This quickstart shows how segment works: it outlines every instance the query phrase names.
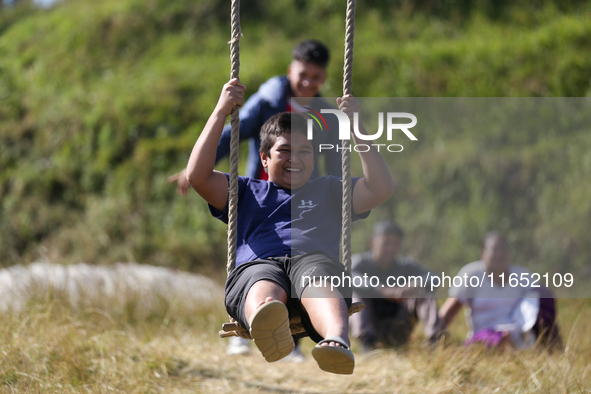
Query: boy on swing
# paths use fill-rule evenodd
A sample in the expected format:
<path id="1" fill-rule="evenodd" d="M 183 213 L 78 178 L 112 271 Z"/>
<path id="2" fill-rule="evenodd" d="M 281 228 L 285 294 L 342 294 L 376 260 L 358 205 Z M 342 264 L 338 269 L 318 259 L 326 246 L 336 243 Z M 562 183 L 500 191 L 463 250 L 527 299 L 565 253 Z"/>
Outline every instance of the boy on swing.
<path id="1" fill-rule="evenodd" d="M 268 181 L 239 177 L 237 243 L 236 266 L 227 278 L 225 303 L 228 313 L 249 331 L 256 345 L 268 362 L 277 361 L 290 353 L 294 345 L 289 325 L 290 314 L 299 314 L 303 325 L 311 339 L 318 343 L 312 353 L 320 368 L 331 373 L 351 374 L 355 366 L 348 336 L 348 309 L 352 299 L 343 297 L 339 288 L 313 286 L 308 278 L 342 277 L 344 268 L 338 260 L 341 223 L 341 205 L 333 202 L 342 200 L 341 179 L 333 176 L 321 177 L 310 181 L 315 159 L 314 145 L 307 138 L 306 121 L 301 115 L 282 113 L 271 118 L 262 126 L 260 155 L 262 163 L 269 176 Z M 194 147 L 187 166 L 188 183 L 208 202 L 212 214 L 224 222 L 228 220 L 228 194 L 229 175 L 214 170 L 216 150 L 226 119 L 234 106 L 242 106 L 245 87 L 235 78 L 223 86 L 219 101 Z M 393 183 L 387 167 L 378 152 L 372 147 L 370 151 L 359 153 L 363 169 L 363 178 L 352 178 L 352 208 L 353 220 L 366 217 L 371 209 L 386 201 L 393 194 Z M 352 118 L 354 112 L 359 112 L 359 103 L 354 97 L 348 96 L 338 100 L 339 109 Z"/>

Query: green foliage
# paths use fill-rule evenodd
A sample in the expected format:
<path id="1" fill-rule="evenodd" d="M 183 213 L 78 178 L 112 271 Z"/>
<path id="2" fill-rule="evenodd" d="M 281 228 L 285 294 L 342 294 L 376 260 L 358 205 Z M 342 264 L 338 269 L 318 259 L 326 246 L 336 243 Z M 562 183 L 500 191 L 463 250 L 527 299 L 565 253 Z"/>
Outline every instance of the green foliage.
<path id="1" fill-rule="evenodd" d="M 229 2 L 173 0 L 69 0 L 46 12 L 25 6 L 0 14 L 0 265 L 28 262 L 41 256 L 62 261 L 105 263 L 127 260 L 192 269 L 222 268 L 225 254 L 225 226 L 211 218 L 199 196 L 178 197 L 166 177 L 182 169 L 229 73 Z M 354 94 L 367 97 L 444 96 L 586 96 L 590 90 L 591 62 L 591 29 L 588 2 L 564 2 L 464 2 L 363 2 L 356 12 Z M 514 141 L 509 129 L 482 139 L 474 130 L 444 137 L 455 151 L 429 146 L 408 157 L 405 167 L 393 169 L 399 189 L 391 204 L 377 211 L 399 218 L 409 230 L 410 250 L 425 261 L 454 260 L 464 262 L 478 252 L 478 240 L 492 226 L 508 232 L 525 259 L 542 259 L 548 267 L 574 258 L 577 265 L 591 257 L 584 235 L 589 231 L 588 185 L 580 181 L 590 174 L 588 144 L 584 133 L 532 141 Z M 257 1 L 242 8 L 241 77 L 251 95 L 268 77 L 285 72 L 293 45 L 303 38 L 317 37 L 333 49 L 325 95 L 336 96 L 341 91 L 345 3 L 330 1 Z M 519 150 L 483 155 L 481 147 L 496 143 L 506 147 L 518 142 Z"/>
<path id="2" fill-rule="evenodd" d="M 466 99 L 430 98 L 398 101 L 415 104 L 412 111 L 421 122 L 414 130 L 421 135 L 416 143 L 404 139 L 404 153 L 384 155 L 396 182 L 396 196 L 375 211 L 374 221 L 387 216 L 396 218 L 406 229 L 408 251 L 433 269 L 454 275 L 465 263 L 479 259 L 482 236 L 490 230 L 501 230 L 510 240 L 513 261 L 539 272 L 574 273 L 580 285 L 589 277 L 586 259 L 590 251 L 586 237 L 591 216 L 591 203 L 585 197 L 591 190 L 585 180 L 591 176 L 591 142 L 588 137 L 590 123 L 589 100 L 566 98 L 470 98 Z M 358 222 L 356 230 L 358 249 L 362 248 L 371 233 L 371 223 Z"/>

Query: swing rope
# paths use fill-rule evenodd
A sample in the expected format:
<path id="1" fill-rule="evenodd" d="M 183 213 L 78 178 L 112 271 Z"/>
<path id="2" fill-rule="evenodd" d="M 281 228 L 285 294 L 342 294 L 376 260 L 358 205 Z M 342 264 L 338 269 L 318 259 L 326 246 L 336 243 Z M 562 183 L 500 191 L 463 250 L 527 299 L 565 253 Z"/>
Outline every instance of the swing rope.
<path id="1" fill-rule="evenodd" d="M 351 179 L 350 160 L 351 154 L 350 139 L 341 140 L 342 151 L 342 191 L 343 195 L 342 214 L 342 254 L 343 262 L 346 271 L 351 272 Z M 354 42 L 355 14 L 355 0 L 347 0 L 346 29 L 344 63 L 343 92 L 343 97 L 352 93 L 353 50 Z"/>
<path id="2" fill-rule="evenodd" d="M 227 268 L 228 276 L 236 264 L 237 236 L 237 227 L 238 183 L 239 145 L 239 107 L 236 106 L 232 109 L 231 116 L 230 168 L 229 187 L 229 195 L 228 232 L 227 239 L 228 245 Z M 231 34 L 232 38 L 230 42 L 231 48 L 231 79 L 239 77 L 240 62 L 239 55 L 239 42 L 241 34 L 240 21 L 240 0 L 232 0 L 231 7 Z"/>

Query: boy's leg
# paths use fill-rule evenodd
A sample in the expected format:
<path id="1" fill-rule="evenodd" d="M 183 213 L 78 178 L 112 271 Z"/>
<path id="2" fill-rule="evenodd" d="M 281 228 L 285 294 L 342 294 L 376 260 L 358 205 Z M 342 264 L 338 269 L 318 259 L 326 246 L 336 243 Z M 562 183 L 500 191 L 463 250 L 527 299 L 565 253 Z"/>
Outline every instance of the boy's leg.
<path id="1" fill-rule="evenodd" d="M 285 305 L 290 287 L 289 281 L 283 269 L 283 265 L 271 260 L 258 260 L 239 265 L 231 272 L 226 283 L 226 296 L 225 302 L 228 313 L 238 321 L 242 327 L 248 329 L 255 343 L 267 361 L 275 361 L 286 356 L 293 348 L 294 344 L 290 329 L 288 311 Z"/>
<path id="2" fill-rule="evenodd" d="M 288 355 L 294 349 L 294 342 L 291 333 L 288 310 L 286 306 L 287 298 L 287 294 L 283 288 L 274 282 L 266 280 L 262 280 L 255 283 L 250 289 L 246 297 L 245 308 L 245 317 L 249 323 L 250 327 L 250 333 L 257 347 L 268 362 L 276 361 Z"/>
<path id="3" fill-rule="evenodd" d="M 329 372 L 341 374 L 352 374 L 354 369 L 354 356 L 350 349 L 350 342 L 348 334 L 348 306 L 351 302 L 351 298 L 344 299 L 338 285 L 331 287 L 331 282 L 321 284 L 317 279 L 322 278 L 341 278 L 345 276 L 342 265 L 331 256 L 321 252 L 312 252 L 292 259 L 287 269 L 291 283 L 293 287 L 292 294 L 298 297 L 293 303 L 299 306 L 303 325 L 312 340 L 319 343 L 312 351 L 312 355 L 322 370 Z"/>
<path id="4" fill-rule="evenodd" d="M 249 330 L 249 317 L 257 306 L 269 296 L 285 301 L 288 296 L 281 296 L 281 291 L 273 288 L 275 285 L 279 286 L 285 295 L 290 288 L 290 284 L 282 266 L 276 262 L 269 260 L 256 260 L 256 261 L 240 264 L 230 273 L 226 282 L 225 291 L 225 303 L 227 311 L 230 315 L 239 322 L 242 327 Z M 270 285 L 265 286 L 264 283 L 270 283 Z M 249 313 L 245 313 L 248 307 Z M 267 288 L 273 285 L 272 289 Z"/>
<path id="5" fill-rule="evenodd" d="M 342 374 L 352 374 L 355 366 L 354 356 L 350 349 L 350 340 L 348 336 L 348 308 L 338 289 L 308 287 L 302 292 L 301 304 L 317 334 L 324 338 L 312 351 L 312 355 L 322 370 L 333 373 Z"/>
<path id="6" fill-rule="evenodd" d="M 338 278 L 345 276 L 342 264 L 331 256 L 322 252 L 313 252 L 297 256 L 290 260 L 286 269 L 292 286 L 291 303 L 300 306 L 302 317 L 302 323 L 312 341 L 319 342 L 328 336 L 339 336 L 346 340 L 346 347 L 350 344 L 348 337 L 348 307 L 351 303 L 351 297 L 343 298 L 343 288 L 335 283 L 335 287 L 331 287 L 331 281 L 326 279 L 332 277 Z M 349 287 L 347 294 L 352 293 Z M 335 346 L 344 347 L 339 345 Z"/>
<path id="7" fill-rule="evenodd" d="M 253 285 L 248 292 L 245 303 L 245 315 L 246 321 L 250 322 L 250 319 L 253 313 L 262 305 L 267 302 L 275 300 L 282 302 L 283 304 L 287 304 L 287 295 L 284 289 L 276 283 L 268 280 L 260 280 Z"/>
<path id="8" fill-rule="evenodd" d="M 350 341 L 348 335 L 348 309 L 346 304 L 340 293 L 337 289 L 323 288 L 318 288 L 306 287 L 302 295 L 301 303 L 308 315 L 316 332 L 324 338 L 331 336 L 335 336 L 343 338 L 350 347 Z M 320 346 L 330 346 L 343 347 L 343 345 L 337 342 L 332 341 L 321 343 Z"/>

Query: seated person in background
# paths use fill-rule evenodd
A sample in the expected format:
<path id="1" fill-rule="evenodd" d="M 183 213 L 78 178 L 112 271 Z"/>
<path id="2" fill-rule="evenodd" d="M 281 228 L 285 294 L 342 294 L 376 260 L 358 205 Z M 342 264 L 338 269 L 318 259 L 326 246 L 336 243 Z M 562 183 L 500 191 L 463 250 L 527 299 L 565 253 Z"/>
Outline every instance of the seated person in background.
<path id="1" fill-rule="evenodd" d="M 425 288 L 431 288 L 426 282 L 429 272 L 412 258 L 399 255 L 404 234 L 401 228 L 393 222 L 385 221 L 375 224 L 371 241 L 371 251 L 354 255 L 352 259 L 352 277 L 377 276 L 380 280 L 380 285 L 374 286 L 354 287 L 354 301 L 364 301 L 367 307 L 351 317 L 350 322 L 353 336 L 359 339 L 364 352 L 373 350 L 379 344 L 390 347 L 396 347 L 406 344 L 417 320 L 421 321 L 425 335 L 430 341 L 435 342 L 441 334 L 436 301 L 430 294 L 424 293 Z M 400 287 L 391 287 L 386 283 L 389 276 L 407 278 L 407 285 Z M 408 278 L 419 277 L 424 280 L 423 287 L 414 287 L 416 283 Z"/>
<path id="2" fill-rule="evenodd" d="M 530 347 L 536 343 L 537 337 L 551 347 L 560 347 L 560 338 L 555 320 L 554 299 L 547 288 L 513 287 L 509 285 L 509 275 L 516 274 L 520 277 L 522 273 L 531 281 L 531 274 L 526 268 L 510 264 L 509 254 L 510 250 L 507 239 L 500 233 L 494 230 L 485 235 L 483 249 L 481 253 L 481 260 L 468 264 L 461 269 L 457 276 L 467 275 L 468 281 L 474 275 L 485 282 L 481 286 L 468 286 L 452 287 L 449 292 L 449 297 L 442 306 L 439 313 L 441 318 L 448 326 L 464 305 L 468 307 L 467 320 L 470 330 L 466 345 L 478 342 L 483 343 L 488 347 L 492 347 L 509 345 L 518 348 Z"/>
<path id="3" fill-rule="evenodd" d="M 342 187 L 340 178 L 333 176 L 321 177 L 311 180 L 315 159 L 315 152 L 311 141 L 307 139 L 306 119 L 297 114 L 281 113 L 270 118 L 261 128 L 261 161 L 269 176 L 268 181 L 244 177 L 239 178 L 236 264 L 227 279 L 225 303 L 228 313 L 249 331 L 257 347 L 269 363 L 287 357 L 294 347 L 289 321 L 291 316 L 298 314 L 307 333 L 317 344 L 312 353 L 320 368 L 328 372 L 351 375 L 355 363 L 348 336 L 348 308 L 352 298 L 345 298 L 338 288 L 313 285 L 314 279 L 344 275 L 344 266 L 338 261 L 340 239 Z M 186 172 L 189 183 L 209 205 L 212 215 L 228 223 L 229 175 L 214 170 L 216 148 L 222 133 L 225 121 L 234 106 L 243 104 L 244 87 L 237 78 L 224 85 L 219 101 L 191 153 Z M 352 179 L 352 219 L 366 218 L 370 210 L 387 200 L 393 194 L 393 183 L 387 167 L 376 148 L 359 153 L 364 177 Z M 354 97 L 348 96 L 338 100 L 339 109 L 352 118 L 354 112 L 359 112 L 359 104 Z M 363 141 L 354 133 L 355 143 Z M 300 201 L 310 201 L 310 204 L 296 205 Z"/>

